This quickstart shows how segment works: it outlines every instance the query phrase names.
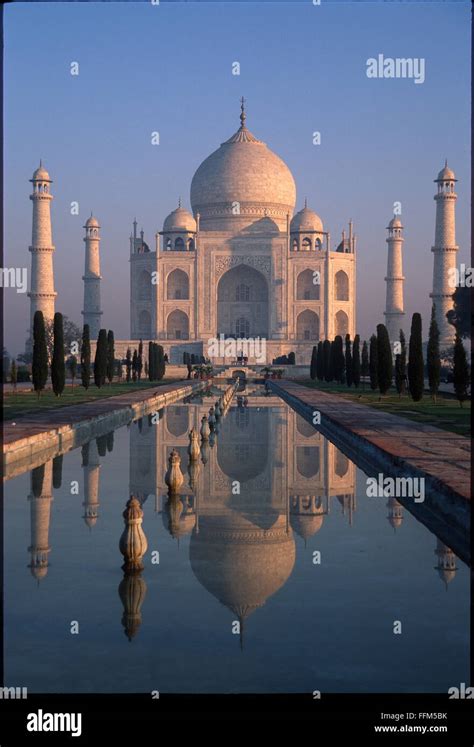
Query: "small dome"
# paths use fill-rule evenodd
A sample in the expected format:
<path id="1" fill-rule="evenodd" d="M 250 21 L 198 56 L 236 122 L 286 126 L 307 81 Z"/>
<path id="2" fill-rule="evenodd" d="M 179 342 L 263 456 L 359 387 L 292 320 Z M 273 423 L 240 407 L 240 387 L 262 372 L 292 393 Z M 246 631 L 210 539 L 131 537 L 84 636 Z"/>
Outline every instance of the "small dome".
<path id="1" fill-rule="evenodd" d="M 163 226 L 163 233 L 172 232 L 196 232 L 196 222 L 190 212 L 180 206 L 179 206 L 166 217 Z"/>
<path id="2" fill-rule="evenodd" d="M 296 213 L 291 222 L 290 227 L 290 233 L 312 231 L 323 231 L 323 224 L 321 218 L 312 210 L 306 206 L 297 213 Z"/>
<path id="3" fill-rule="evenodd" d="M 50 178 L 49 174 L 45 168 L 43 167 L 41 162 L 40 161 L 40 166 L 34 171 L 33 176 L 31 181 L 46 181 L 51 182 L 52 180 Z"/>
<path id="4" fill-rule="evenodd" d="M 387 228 L 403 228 L 403 226 L 399 218 L 398 217 L 394 217 L 389 223 L 389 224 Z"/>
<path id="5" fill-rule="evenodd" d="M 93 216 L 91 215 L 87 220 L 85 226 L 86 227 L 99 227 L 99 223 L 97 219 Z"/>
<path id="6" fill-rule="evenodd" d="M 457 181 L 454 173 L 448 166 L 446 160 L 444 168 L 440 171 L 436 180 L 434 181 Z"/>

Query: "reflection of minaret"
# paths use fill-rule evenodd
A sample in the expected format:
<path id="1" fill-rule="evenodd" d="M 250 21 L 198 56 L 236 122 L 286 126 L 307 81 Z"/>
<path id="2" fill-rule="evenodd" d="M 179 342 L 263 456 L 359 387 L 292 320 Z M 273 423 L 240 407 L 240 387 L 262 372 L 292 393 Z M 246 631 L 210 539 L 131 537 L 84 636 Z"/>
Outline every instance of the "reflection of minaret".
<path id="1" fill-rule="evenodd" d="M 46 576 L 48 568 L 48 555 L 51 549 L 49 545 L 49 530 L 51 503 L 53 499 L 52 491 L 53 463 L 52 460 L 32 470 L 31 475 L 31 495 L 27 498 L 30 502 L 31 530 L 31 544 L 27 551 L 31 553 L 31 573 L 38 581 Z"/>
<path id="2" fill-rule="evenodd" d="M 439 539 L 437 539 L 437 545 L 435 550 L 435 554 L 438 558 L 438 565 L 434 567 L 438 572 L 441 579 L 445 583 L 446 591 L 449 583 L 454 579 L 457 570 L 456 563 L 456 557 L 453 551 Z"/>
<path id="3" fill-rule="evenodd" d="M 94 438 L 88 445 L 88 459 L 83 461 L 84 477 L 84 501 L 82 505 L 84 506 L 84 513 L 83 517 L 86 524 L 90 529 L 95 525 L 98 517 L 99 497 L 99 483 L 100 463 L 97 443 Z"/>
<path id="4" fill-rule="evenodd" d="M 388 513 L 387 518 L 392 527 L 393 527 L 394 531 L 401 526 L 403 519 L 403 508 L 401 504 L 393 497 L 389 497 L 388 501 L 386 505 L 389 510 Z"/>

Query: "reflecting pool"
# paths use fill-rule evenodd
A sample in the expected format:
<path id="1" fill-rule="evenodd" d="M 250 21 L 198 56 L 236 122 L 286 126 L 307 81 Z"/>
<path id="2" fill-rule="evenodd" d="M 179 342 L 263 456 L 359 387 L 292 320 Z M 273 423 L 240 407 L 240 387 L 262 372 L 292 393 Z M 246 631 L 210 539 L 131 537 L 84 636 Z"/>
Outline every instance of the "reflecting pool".
<path id="1" fill-rule="evenodd" d="M 29 692 L 283 693 L 288 692 L 444 692 L 457 683 L 469 681 L 469 571 L 451 550 L 394 499 L 369 498 L 366 494 L 366 476 L 345 454 L 281 400 L 256 387 L 241 393 L 218 423 L 218 431 L 202 448 L 198 462 L 188 461 L 189 430 L 201 424 L 220 391 L 160 410 L 159 416 L 144 418 L 5 482 L 5 684 L 28 687 Z M 123 510 L 131 495 L 140 501 L 148 546 L 142 573 L 123 573 L 119 541 L 124 528 Z M 179 452 L 184 481 L 178 495 L 169 501 L 164 479 L 171 450 Z"/>

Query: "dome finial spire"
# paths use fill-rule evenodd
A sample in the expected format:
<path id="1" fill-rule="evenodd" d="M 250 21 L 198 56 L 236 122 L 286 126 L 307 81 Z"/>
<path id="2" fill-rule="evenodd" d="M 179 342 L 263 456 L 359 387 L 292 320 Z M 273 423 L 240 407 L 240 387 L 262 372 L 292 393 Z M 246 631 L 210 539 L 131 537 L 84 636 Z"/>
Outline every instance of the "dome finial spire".
<path id="1" fill-rule="evenodd" d="M 241 127 L 245 127 L 246 114 L 245 113 L 245 100 L 243 96 L 241 98 L 241 112 L 240 117 L 241 123 Z"/>
<path id="2" fill-rule="evenodd" d="M 178 203 L 178 207 L 181 208 L 181 196 L 179 196 Z"/>
<path id="3" fill-rule="evenodd" d="M 304 206 L 306 210 L 307 207 L 307 197 L 305 197 Z"/>

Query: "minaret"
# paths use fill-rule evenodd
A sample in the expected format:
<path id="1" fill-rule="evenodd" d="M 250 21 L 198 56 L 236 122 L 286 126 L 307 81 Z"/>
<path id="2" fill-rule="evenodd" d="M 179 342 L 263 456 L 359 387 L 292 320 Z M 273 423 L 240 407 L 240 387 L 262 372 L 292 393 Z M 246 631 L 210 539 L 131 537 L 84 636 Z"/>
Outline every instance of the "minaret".
<path id="1" fill-rule="evenodd" d="M 31 562 L 30 567 L 32 575 L 39 581 L 46 576 L 48 568 L 48 556 L 51 549 L 49 545 L 49 529 L 51 505 L 53 498 L 53 459 L 43 465 L 32 470 L 31 475 L 31 495 L 27 498 L 30 502 L 31 530 L 31 545 L 27 548 L 31 555 Z"/>
<path id="2" fill-rule="evenodd" d="M 100 308 L 100 280 L 101 282 L 99 247 L 100 240 L 99 231 L 100 226 L 97 220 L 91 215 L 84 227 L 86 232 L 84 240 L 86 246 L 85 259 L 85 269 L 83 278 L 84 284 L 84 309 L 82 313 L 84 318 L 84 324 L 88 324 L 90 329 L 90 338 L 93 340 L 97 339 L 101 325 L 101 318 L 102 312 Z"/>
<path id="3" fill-rule="evenodd" d="M 452 296 L 456 288 L 450 285 L 450 270 L 456 268 L 456 253 L 458 249 L 455 234 L 455 205 L 457 196 L 454 190 L 456 181 L 455 174 L 448 166 L 446 161 L 435 182 L 438 186 L 438 190 L 434 198 L 436 205 L 435 243 L 431 250 L 434 254 L 433 277 L 433 291 L 430 295 L 435 305 L 437 322 L 440 335 L 440 351 L 451 346 L 454 338 L 454 327 L 447 322 L 446 313 L 453 308 Z"/>
<path id="4" fill-rule="evenodd" d="M 50 205 L 53 198 L 50 192 L 50 187 L 52 180 L 40 161 L 40 166 L 34 173 L 31 181 L 33 185 L 33 193 L 29 196 L 33 203 L 32 243 L 29 249 L 32 255 L 31 264 L 30 302 L 30 331 L 32 340 L 34 314 L 38 310 L 42 311 L 45 321 L 52 320 L 55 312 L 55 300 L 53 262 L 53 253 L 55 249 L 52 240 Z"/>
<path id="5" fill-rule="evenodd" d="M 394 217 L 387 226 L 388 234 L 386 241 L 388 245 L 387 276 L 385 277 L 386 285 L 386 309 L 384 313 L 389 339 L 392 342 L 399 339 L 400 331 L 403 327 L 404 313 L 404 307 L 403 288 L 404 280 L 402 262 L 402 248 L 404 240 L 402 236 L 403 227 L 399 218 Z"/>

